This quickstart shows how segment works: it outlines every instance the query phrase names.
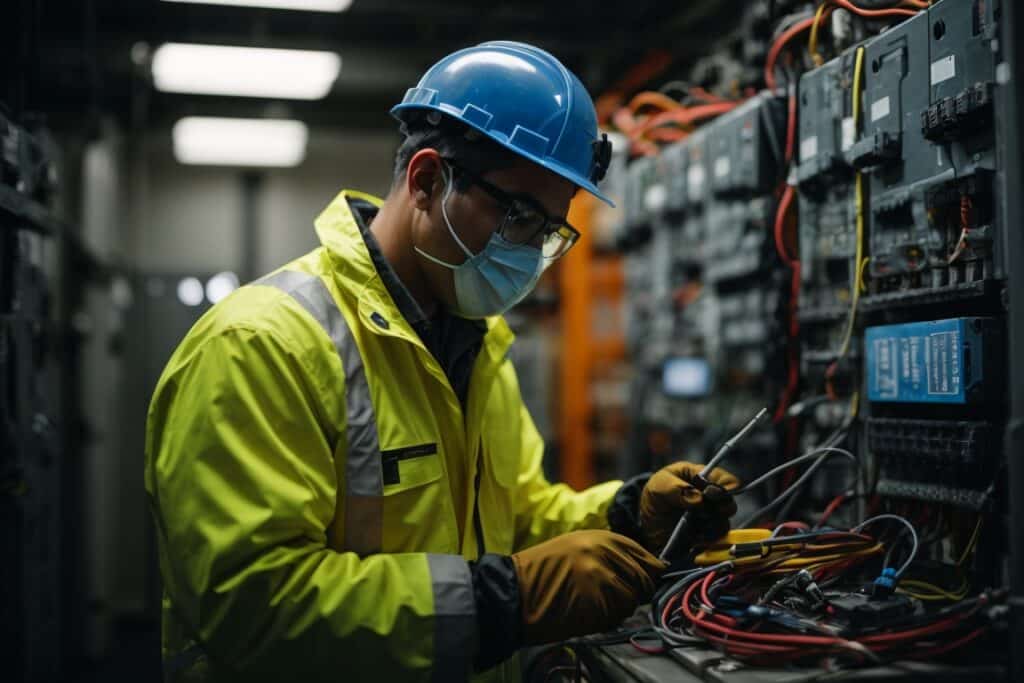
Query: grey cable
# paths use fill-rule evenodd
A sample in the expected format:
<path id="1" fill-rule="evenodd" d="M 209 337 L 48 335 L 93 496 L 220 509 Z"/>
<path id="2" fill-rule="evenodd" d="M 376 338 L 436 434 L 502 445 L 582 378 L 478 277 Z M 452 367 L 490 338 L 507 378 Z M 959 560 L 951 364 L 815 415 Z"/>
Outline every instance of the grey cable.
<path id="1" fill-rule="evenodd" d="M 791 467 L 798 465 L 808 460 L 816 458 L 820 458 L 822 453 L 829 453 L 834 452 L 842 454 L 849 458 L 856 463 L 857 461 L 856 457 L 848 450 L 830 446 L 824 446 L 811 451 L 788 461 L 766 472 L 747 484 L 729 492 L 734 495 L 745 493 Z M 811 468 L 821 465 L 817 462 Z"/>
<path id="2" fill-rule="evenodd" d="M 842 454 L 859 466 L 859 463 L 854 455 L 847 450 L 835 447 L 822 447 L 773 469 L 787 469 L 795 462 L 808 455 L 818 455 L 818 459 L 804 474 L 773 500 L 755 512 L 738 525 L 739 528 L 745 528 L 762 516 L 774 509 L 793 495 L 813 477 L 817 470 L 831 455 Z"/>
<path id="3" fill-rule="evenodd" d="M 902 523 L 905 527 L 910 532 L 913 544 L 910 554 L 907 559 L 896 573 L 897 578 L 901 577 L 906 570 L 912 563 L 916 557 L 919 547 L 919 540 L 915 527 L 906 519 L 897 515 L 886 513 L 875 516 L 863 521 L 850 531 L 857 532 L 872 523 L 883 520 L 894 520 Z"/>
<path id="4" fill-rule="evenodd" d="M 835 429 L 832 433 L 821 445 L 823 446 L 838 447 L 845 439 L 847 435 L 847 431 L 852 422 L 848 417 L 840 426 Z M 800 499 L 800 495 L 793 495 L 788 498 L 786 502 L 779 511 L 778 518 L 785 520 L 788 516 L 795 503 Z M 855 488 L 861 477 L 862 468 L 858 467 L 853 485 Z M 820 466 L 825 466 L 823 462 Z"/>

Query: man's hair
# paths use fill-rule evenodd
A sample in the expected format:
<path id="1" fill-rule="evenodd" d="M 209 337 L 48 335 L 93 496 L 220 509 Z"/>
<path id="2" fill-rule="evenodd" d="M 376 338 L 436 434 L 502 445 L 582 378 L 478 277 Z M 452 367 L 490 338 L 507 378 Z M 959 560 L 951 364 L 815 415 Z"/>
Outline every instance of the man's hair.
<path id="1" fill-rule="evenodd" d="M 392 187 L 396 186 L 404 179 L 408 165 L 413 156 L 422 149 L 433 148 L 443 157 L 452 159 L 461 166 L 478 175 L 511 166 L 523 158 L 498 144 L 479 131 L 438 112 L 430 112 L 426 114 L 416 114 L 406 118 L 402 125 L 403 140 L 396 151 Z M 463 192 L 469 184 L 469 179 L 464 175 L 456 174 L 454 190 Z"/>

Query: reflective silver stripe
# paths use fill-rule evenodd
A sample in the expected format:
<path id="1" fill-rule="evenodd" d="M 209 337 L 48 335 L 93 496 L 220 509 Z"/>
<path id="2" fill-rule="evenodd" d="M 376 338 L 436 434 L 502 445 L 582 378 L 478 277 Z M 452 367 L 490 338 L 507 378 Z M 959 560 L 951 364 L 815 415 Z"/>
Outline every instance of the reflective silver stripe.
<path id="1" fill-rule="evenodd" d="M 382 532 L 383 482 L 377 425 L 362 357 L 345 319 L 324 282 L 316 275 L 284 270 L 267 276 L 254 284 L 276 287 L 294 298 L 324 329 L 332 341 L 341 360 L 345 376 L 345 397 L 347 417 L 347 442 L 344 547 L 362 556 L 380 552 Z"/>
<path id="2" fill-rule="evenodd" d="M 434 602 L 434 663 L 432 681 L 461 681 L 469 679 L 472 659 L 476 650 L 477 625 L 471 575 L 467 561 L 458 555 L 427 554 L 427 558 L 432 583 Z"/>

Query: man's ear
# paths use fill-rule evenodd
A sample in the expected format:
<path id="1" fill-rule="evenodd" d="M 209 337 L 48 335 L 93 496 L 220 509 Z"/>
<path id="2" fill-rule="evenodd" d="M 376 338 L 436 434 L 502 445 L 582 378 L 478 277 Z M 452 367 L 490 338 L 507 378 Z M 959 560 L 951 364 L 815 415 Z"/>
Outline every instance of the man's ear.
<path id="1" fill-rule="evenodd" d="M 431 147 L 419 151 L 411 158 L 407 167 L 406 178 L 407 190 L 415 206 L 424 211 L 429 210 L 436 193 L 442 190 L 444 186 L 444 181 L 442 168 L 443 162 L 437 151 Z"/>

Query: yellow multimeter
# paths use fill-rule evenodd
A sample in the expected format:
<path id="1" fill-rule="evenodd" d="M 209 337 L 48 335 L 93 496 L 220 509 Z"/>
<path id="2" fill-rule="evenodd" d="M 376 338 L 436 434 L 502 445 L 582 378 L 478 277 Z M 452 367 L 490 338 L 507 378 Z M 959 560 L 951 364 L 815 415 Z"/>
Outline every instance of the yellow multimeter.
<path id="1" fill-rule="evenodd" d="M 732 551 L 737 544 L 758 543 L 771 538 L 772 531 L 768 529 L 754 528 L 745 529 L 732 529 L 723 537 L 709 544 L 694 558 L 693 563 L 698 566 L 711 566 L 722 562 L 731 561 L 742 564 L 746 561 L 756 561 L 763 558 L 757 555 L 737 558 Z"/>

